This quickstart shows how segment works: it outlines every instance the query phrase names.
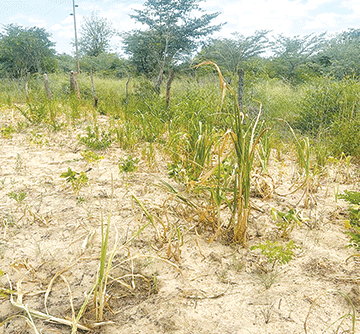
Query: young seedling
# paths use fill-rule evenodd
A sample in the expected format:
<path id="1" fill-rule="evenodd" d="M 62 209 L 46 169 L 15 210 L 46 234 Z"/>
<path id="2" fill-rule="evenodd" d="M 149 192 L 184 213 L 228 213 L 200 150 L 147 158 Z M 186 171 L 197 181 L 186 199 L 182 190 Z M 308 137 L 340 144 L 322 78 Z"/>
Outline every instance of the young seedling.
<path id="1" fill-rule="evenodd" d="M 90 126 L 86 127 L 87 134 L 88 135 L 84 136 L 79 135 L 79 141 L 84 144 L 89 148 L 95 150 L 99 150 L 107 148 L 111 145 L 112 141 L 111 136 L 111 132 L 107 133 L 104 131 L 100 132 L 98 126 L 95 126 L 94 131 L 92 131 Z"/>
<path id="2" fill-rule="evenodd" d="M 270 270 L 273 270 L 276 265 L 283 265 L 288 263 L 292 258 L 294 254 L 294 249 L 299 247 L 295 245 L 293 240 L 290 240 L 287 244 L 283 245 L 279 245 L 277 241 L 272 242 L 268 240 L 264 243 L 260 243 L 256 245 L 250 247 L 250 250 L 260 249 L 262 255 L 264 255 L 268 262 L 272 265 Z"/>
<path id="3" fill-rule="evenodd" d="M 88 183 L 88 178 L 85 172 L 81 172 L 79 173 L 74 171 L 69 167 L 67 172 L 62 173 L 60 176 L 61 178 L 65 178 L 66 182 L 70 183 L 75 194 L 78 194 L 81 188 Z"/>
<path id="4" fill-rule="evenodd" d="M 7 139 L 11 139 L 12 138 L 12 134 L 16 131 L 15 130 L 11 125 L 5 125 L 1 127 L 0 132 L 1 136 Z"/>
<path id="5" fill-rule="evenodd" d="M 279 211 L 274 208 L 271 209 L 271 214 L 274 221 L 281 231 L 281 237 L 286 238 L 288 238 L 290 234 L 296 225 L 301 226 L 303 219 L 300 214 L 301 213 L 297 212 L 293 209 L 288 210 L 287 212 L 283 212 Z"/>
<path id="6" fill-rule="evenodd" d="M 345 233 L 350 236 L 350 243 L 349 247 L 353 247 L 358 250 L 360 250 L 360 192 L 354 191 L 346 191 L 345 189 L 344 194 L 339 194 L 338 198 L 345 200 L 349 205 L 349 216 L 350 220 L 345 221 L 345 227 L 349 230 Z"/>
<path id="7" fill-rule="evenodd" d="M 27 205 L 23 205 L 23 203 L 27 195 L 27 193 L 25 192 L 15 192 L 13 191 L 9 193 L 8 192 L 7 196 L 12 199 L 16 201 L 19 209 L 22 208 L 22 215 L 18 220 L 17 218 L 17 223 L 21 221 L 25 216 L 28 209 L 28 207 Z M 6 228 L 9 226 L 13 225 L 12 221 L 15 219 L 10 215 L 8 215 L 7 219 L 4 219 L 5 226 L 4 237 L 6 234 Z"/>
<path id="8" fill-rule="evenodd" d="M 139 162 L 140 162 L 138 158 L 133 158 L 130 154 L 126 159 L 122 158 L 119 163 L 118 165 L 119 169 L 119 173 L 123 175 L 123 178 L 126 183 L 126 187 L 128 187 L 128 183 L 131 175 L 136 171 L 137 171 Z"/>
<path id="9" fill-rule="evenodd" d="M 268 240 L 264 243 L 257 244 L 249 248 L 253 251 L 259 249 L 261 253 L 265 258 L 267 262 L 266 262 L 265 266 L 262 265 L 258 267 L 261 271 L 258 273 L 259 279 L 264 285 L 266 289 L 269 289 L 275 281 L 279 274 L 275 267 L 286 264 L 293 258 L 294 253 L 294 249 L 298 248 L 294 243 L 293 239 L 286 244 L 280 245 L 276 242 L 278 241 L 272 242 Z"/>
<path id="10" fill-rule="evenodd" d="M 13 191 L 9 193 L 8 192 L 7 196 L 12 199 L 14 199 L 17 203 L 17 204 L 21 205 L 26 197 L 27 195 L 27 193 L 25 192 L 13 192 Z"/>
<path id="11" fill-rule="evenodd" d="M 34 131 L 30 131 L 31 136 L 29 140 L 30 142 L 30 144 L 39 146 L 40 147 L 44 146 L 49 144 L 48 140 L 46 138 L 45 134 L 38 133 Z"/>
<path id="12" fill-rule="evenodd" d="M 105 158 L 104 157 L 103 155 L 99 155 L 90 150 L 83 150 L 85 151 L 81 152 L 81 155 L 85 161 L 86 160 L 89 164 L 92 163 L 96 163 L 101 160 Z"/>

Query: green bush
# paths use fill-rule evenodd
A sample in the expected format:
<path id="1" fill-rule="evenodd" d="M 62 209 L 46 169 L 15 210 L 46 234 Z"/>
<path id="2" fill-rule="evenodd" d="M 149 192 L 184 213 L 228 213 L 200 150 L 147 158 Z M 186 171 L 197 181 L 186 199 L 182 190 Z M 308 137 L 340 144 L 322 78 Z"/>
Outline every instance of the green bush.
<path id="1" fill-rule="evenodd" d="M 349 118 L 344 118 L 335 120 L 332 126 L 330 136 L 331 134 L 330 149 L 334 155 L 339 156 L 343 153 L 348 156 L 360 157 L 360 115 L 357 115 L 355 119 Z"/>
<path id="2" fill-rule="evenodd" d="M 255 100 L 260 101 L 263 105 L 263 116 L 269 123 L 277 123 L 277 119 L 280 118 L 284 119 L 290 122 L 298 115 L 298 108 L 301 95 L 298 88 L 285 83 L 278 79 L 263 79 L 253 84 L 249 83 L 245 93 L 247 97 L 247 104 Z"/>
<path id="3" fill-rule="evenodd" d="M 359 101 L 358 96 L 360 89 L 359 83 L 353 80 L 346 80 L 338 81 L 324 77 L 316 80 L 303 86 L 303 96 L 300 102 L 299 109 L 299 115 L 294 125 L 299 129 L 307 133 L 315 136 L 324 131 L 326 132 L 333 126 L 334 122 L 339 122 L 339 119 L 353 118 L 357 115 Z"/>

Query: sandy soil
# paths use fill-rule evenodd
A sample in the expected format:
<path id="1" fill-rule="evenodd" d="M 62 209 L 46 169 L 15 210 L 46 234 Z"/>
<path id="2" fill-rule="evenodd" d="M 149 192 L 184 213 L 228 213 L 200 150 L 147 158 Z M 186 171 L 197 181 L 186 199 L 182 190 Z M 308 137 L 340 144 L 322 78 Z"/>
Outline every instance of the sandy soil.
<path id="1" fill-rule="evenodd" d="M 214 233 L 208 224 L 160 184 L 163 179 L 179 189 L 183 188 L 167 178 L 166 162 L 162 156 L 156 156 L 156 165 L 149 167 L 141 154 L 141 147 L 131 153 L 140 159 L 139 169 L 125 182 L 118 168 L 119 159 L 128 155 L 115 144 L 101 153 L 105 157 L 96 164 L 85 162 L 80 153 L 85 149 L 76 136 L 86 127 L 83 125 L 55 133 L 33 127 L 25 128 L 10 138 L 0 137 L 0 268 L 6 275 L 0 276 L 0 289 L 9 289 L 9 280 L 15 290 L 14 301 L 20 294 L 23 304 L 29 308 L 63 319 L 71 319 L 71 302 L 77 313 L 94 283 L 98 269 L 101 240 L 101 216 L 106 223 L 110 213 L 111 227 L 109 250 L 113 246 L 117 232 L 120 240 L 108 286 L 104 324 L 92 331 L 96 333 L 257 333 L 305 333 L 304 325 L 308 333 L 350 333 L 351 317 L 332 323 L 343 316 L 352 313 L 353 309 L 344 293 L 350 298 L 357 312 L 360 305 L 360 292 L 358 286 L 360 261 L 356 258 L 345 260 L 356 251 L 346 247 L 349 241 L 344 228 L 347 204 L 341 200 L 335 201 L 335 191 L 341 193 L 344 189 L 359 190 L 357 169 L 353 167 L 347 176 L 344 164 L 329 165 L 326 175 L 319 179 L 319 185 L 308 208 L 304 208 L 301 191 L 285 196 L 273 195 L 270 199 L 253 198 L 254 209 L 250 220 L 247 248 L 228 244 L 222 238 L 209 242 Z M 249 250 L 250 246 L 269 239 L 283 241 L 270 213 L 272 206 L 281 211 L 295 206 L 307 219 L 300 227 L 296 226 L 289 236 L 298 246 L 292 261 L 265 274 L 260 268 L 268 264 L 259 252 Z M 290 193 L 297 167 L 290 153 L 283 153 L 281 159 L 271 158 L 270 173 L 276 185 L 276 192 L 280 194 Z M 35 333 L 23 318 L 15 315 L 25 314 L 20 308 L 12 305 L 8 297 L 0 297 L 0 322 L 5 320 L 0 333 Z M 90 182 L 76 194 L 60 175 L 70 168 L 78 173 L 85 170 Z M 124 247 L 125 242 L 148 221 L 143 211 L 130 195 L 135 195 L 155 218 L 161 242 L 153 225 L 149 225 L 129 246 Z M 71 327 L 33 317 L 37 330 L 42 333 L 71 333 Z M 1 110 L 0 115 L 0 128 L 11 123 L 15 126 L 22 117 L 12 110 Z M 94 308 L 91 300 L 81 323 L 90 326 L 94 323 Z M 7 194 L 26 192 L 26 198 L 19 203 Z M 114 197 L 111 206 L 111 176 L 113 176 Z M 107 120 L 99 117 L 99 124 L 106 124 Z M 45 295 L 51 281 L 50 295 Z"/>

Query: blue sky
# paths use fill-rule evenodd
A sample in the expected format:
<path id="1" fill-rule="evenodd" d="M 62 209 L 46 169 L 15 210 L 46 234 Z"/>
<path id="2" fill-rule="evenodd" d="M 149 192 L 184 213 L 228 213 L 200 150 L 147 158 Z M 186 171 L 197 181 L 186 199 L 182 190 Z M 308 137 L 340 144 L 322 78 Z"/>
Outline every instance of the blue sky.
<path id="1" fill-rule="evenodd" d="M 216 36 L 229 37 L 234 31 L 246 36 L 253 34 L 257 30 L 271 30 L 274 35 L 282 33 L 286 36 L 305 35 L 311 33 L 320 33 L 326 31 L 330 34 L 346 30 L 350 28 L 360 29 L 360 0 L 213 0 L 201 1 L 201 7 L 207 12 L 222 12 L 214 23 L 228 22 Z M 72 0 L 1 0 L 0 25 L 14 23 L 28 27 L 37 26 L 46 28 L 52 35 L 52 39 L 56 44 L 56 50 L 60 53 L 65 52 L 71 54 L 73 51 L 70 43 L 74 36 L 73 27 L 73 17 L 69 15 L 72 11 Z M 129 16 L 135 7 L 140 9 L 145 0 L 76 0 L 77 7 L 77 23 L 79 28 L 84 18 L 91 16 L 92 11 L 97 11 L 100 16 L 108 18 L 112 23 L 114 28 L 121 32 L 130 30 L 139 27 Z M 118 37 L 113 40 L 113 52 L 121 52 L 121 39 Z"/>

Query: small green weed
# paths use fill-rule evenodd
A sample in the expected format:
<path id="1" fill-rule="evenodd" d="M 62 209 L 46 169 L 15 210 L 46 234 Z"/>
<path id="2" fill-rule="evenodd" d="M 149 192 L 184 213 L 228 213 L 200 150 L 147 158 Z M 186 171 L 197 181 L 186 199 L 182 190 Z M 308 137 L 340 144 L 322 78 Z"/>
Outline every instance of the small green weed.
<path id="1" fill-rule="evenodd" d="M 178 163 L 168 163 L 167 168 L 168 176 L 176 181 L 180 183 L 184 180 L 186 175 L 186 171 L 183 167 L 183 164 L 180 162 L 176 162 Z"/>
<path id="2" fill-rule="evenodd" d="M 350 231 L 344 232 L 350 236 L 350 243 L 349 247 L 354 247 L 355 249 L 360 250 L 360 192 L 354 191 L 349 191 L 345 190 L 343 194 L 339 194 L 339 198 L 344 200 L 349 203 L 349 215 L 350 220 L 345 225 Z"/>
<path id="3" fill-rule="evenodd" d="M 35 105 L 28 103 L 27 108 L 23 109 L 16 105 L 15 106 L 16 109 L 20 111 L 20 112 L 26 119 L 30 124 L 39 124 L 46 121 L 48 117 L 48 112 L 45 104 Z"/>
<path id="4" fill-rule="evenodd" d="M 1 136 L 7 139 L 11 139 L 12 138 L 12 134 L 16 131 L 15 130 L 11 125 L 5 125 L 1 127 L 0 132 Z"/>
<path id="5" fill-rule="evenodd" d="M 292 258 L 294 254 L 294 249 L 299 248 L 295 245 L 293 240 L 289 241 L 286 245 L 279 245 L 277 241 L 272 242 L 268 240 L 264 243 L 262 243 L 250 247 L 250 250 L 254 250 L 259 249 L 262 255 L 264 255 L 268 262 L 272 265 L 270 270 L 273 270 L 276 265 L 280 265 L 287 264 Z"/>
<path id="6" fill-rule="evenodd" d="M 280 274 L 278 270 L 277 271 L 277 266 L 287 264 L 293 257 L 294 251 L 297 247 L 292 240 L 287 243 L 288 244 L 280 245 L 276 242 L 278 241 L 272 242 L 266 239 L 266 242 L 250 247 L 252 251 L 259 249 L 262 254 L 266 260 L 265 264 L 259 264 L 258 268 L 255 272 L 257 280 L 261 282 L 264 285 L 265 289 L 269 289 L 277 280 Z"/>
<path id="7" fill-rule="evenodd" d="M 290 234 L 296 225 L 301 226 L 303 219 L 300 214 L 301 213 L 297 212 L 293 209 L 288 210 L 287 212 L 283 212 L 279 211 L 274 208 L 271 209 L 271 214 L 274 221 L 281 231 L 281 237 L 286 238 L 288 238 Z"/>
<path id="8" fill-rule="evenodd" d="M 133 158 L 132 155 L 129 155 L 126 159 L 122 158 L 119 163 L 118 165 L 120 174 L 123 174 L 123 178 L 126 182 L 126 186 L 128 186 L 128 182 L 131 174 L 135 172 L 138 168 L 139 160 L 138 158 Z"/>
<path id="9" fill-rule="evenodd" d="M 137 170 L 139 162 L 139 160 L 138 158 L 134 158 L 130 155 L 125 159 L 122 158 L 119 163 L 119 169 L 120 173 L 124 173 L 129 174 L 134 172 Z"/>
<path id="10" fill-rule="evenodd" d="M 36 132 L 32 130 L 33 131 L 30 131 L 31 136 L 29 140 L 30 142 L 30 144 L 39 146 L 40 147 L 44 146 L 49 144 L 48 140 L 46 138 L 45 134 L 37 133 Z"/>
<path id="11" fill-rule="evenodd" d="M 100 132 L 98 126 L 95 126 L 93 132 L 90 126 L 86 127 L 87 134 L 88 135 L 84 136 L 79 135 L 79 141 L 84 144 L 89 148 L 95 150 L 99 150 L 104 149 L 110 147 L 110 146 L 112 142 L 111 136 L 111 132 L 106 133 L 105 131 Z"/>
<path id="12" fill-rule="evenodd" d="M 155 271 L 152 275 L 150 285 L 151 283 L 151 294 L 157 294 L 159 292 L 158 279 L 158 274 L 159 276 L 158 272 Z"/>
<path id="13" fill-rule="evenodd" d="M 84 197 L 81 197 L 81 196 L 77 198 L 77 205 L 80 205 L 85 202 L 85 201 Z"/>
<path id="14" fill-rule="evenodd" d="M 81 155 L 85 161 L 86 160 L 89 163 L 98 162 L 100 160 L 104 159 L 104 156 L 100 155 L 98 155 L 92 151 L 90 150 L 83 150 L 85 151 L 81 152 Z"/>
<path id="15" fill-rule="evenodd" d="M 80 189 L 85 185 L 88 183 L 88 178 L 85 172 L 81 172 L 79 173 L 74 171 L 69 167 L 67 172 L 62 173 L 60 176 L 61 178 L 65 178 L 67 183 L 71 183 L 72 188 L 75 194 L 79 193 Z"/>
<path id="16" fill-rule="evenodd" d="M 20 205 L 22 204 L 27 195 L 27 193 L 25 192 L 18 192 L 18 193 L 13 191 L 9 193 L 8 192 L 7 196 L 12 199 L 13 199 Z"/>

